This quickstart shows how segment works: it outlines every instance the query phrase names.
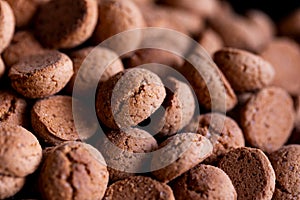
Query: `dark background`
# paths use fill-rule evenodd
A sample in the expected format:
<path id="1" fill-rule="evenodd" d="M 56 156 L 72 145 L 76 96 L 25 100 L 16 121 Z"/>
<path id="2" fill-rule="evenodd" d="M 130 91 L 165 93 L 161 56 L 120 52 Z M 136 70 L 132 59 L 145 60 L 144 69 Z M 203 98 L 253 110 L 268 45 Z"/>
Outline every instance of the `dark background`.
<path id="1" fill-rule="evenodd" d="M 300 0 L 282 0 L 284 1 L 278 0 L 232 0 L 228 0 L 232 5 L 235 10 L 239 13 L 242 13 L 248 9 L 252 8 L 255 9 L 259 9 L 265 12 L 269 15 L 276 21 L 280 20 L 291 12 L 298 8 L 300 8 Z"/>

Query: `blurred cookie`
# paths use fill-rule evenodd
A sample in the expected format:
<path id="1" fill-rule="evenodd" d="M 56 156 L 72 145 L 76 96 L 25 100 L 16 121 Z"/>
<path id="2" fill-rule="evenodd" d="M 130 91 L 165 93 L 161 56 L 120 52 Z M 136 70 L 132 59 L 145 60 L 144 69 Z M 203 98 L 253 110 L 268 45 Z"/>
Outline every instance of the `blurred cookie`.
<path id="1" fill-rule="evenodd" d="M 264 151 L 269 153 L 277 150 L 286 143 L 290 135 L 293 128 L 294 120 L 294 113 L 293 102 L 290 96 L 283 89 L 274 87 L 269 87 L 261 90 L 256 94 L 251 97 L 251 98 L 244 107 L 241 112 L 241 126 L 245 135 L 245 139 L 251 146 L 259 148 Z"/>
<path id="2" fill-rule="evenodd" d="M 230 179 L 226 173 L 220 169 L 214 166 L 204 165 L 200 164 L 187 172 L 173 181 L 172 180 L 171 186 L 175 196 L 176 200 L 187 200 L 198 199 L 209 200 L 213 199 L 224 200 L 237 200 L 237 194 L 233 185 Z"/>
<path id="3" fill-rule="evenodd" d="M 0 1 L 0 28 L 1 26 L 0 33 L 0 53 L 2 53 L 4 49 L 8 46 L 13 36 L 15 29 L 15 18 L 12 10 L 8 3 L 5 1 Z"/>
<path id="4" fill-rule="evenodd" d="M 235 149 L 226 154 L 219 163 L 219 167 L 228 175 L 232 182 L 237 192 L 238 200 L 250 200 L 254 199 L 259 200 L 271 200 L 275 189 L 275 173 L 272 167 L 270 162 L 265 154 L 261 150 L 252 148 L 242 147 L 241 148 Z"/>
<path id="5" fill-rule="evenodd" d="M 276 200 L 289 199 L 300 199 L 300 176 L 299 178 L 300 170 L 300 145 L 287 145 L 289 146 L 284 146 L 277 151 L 270 154 L 269 158 L 275 171 L 276 177 L 276 185 L 275 192 L 272 199 Z"/>
<path id="6" fill-rule="evenodd" d="M 109 186 L 107 190 L 103 199 L 104 200 L 122 200 L 125 198 L 128 200 L 149 200 L 153 199 L 168 200 L 175 200 L 173 193 L 171 189 L 168 185 L 159 182 L 148 177 L 138 176 L 128 177 L 127 179 L 116 182 Z"/>
<path id="7" fill-rule="evenodd" d="M 251 53 L 243 50 L 232 48 L 224 48 L 214 53 L 214 60 L 219 68 L 224 74 L 228 80 L 234 90 L 240 92 L 246 92 L 255 90 L 260 89 L 268 85 L 272 82 L 275 75 L 274 69 L 271 64 L 266 61 L 262 58 Z"/>
<path id="8" fill-rule="evenodd" d="M 211 56 L 218 50 L 222 48 L 224 45 L 222 39 L 216 32 L 211 29 L 206 29 L 202 34 L 200 38 L 199 43 L 209 54 Z"/>
<path id="9" fill-rule="evenodd" d="M 296 9 L 282 20 L 279 25 L 279 30 L 282 35 L 288 36 L 294 38 L 298 40 L 300 40 L 300 8 Z"/>
<path id="10" fill-rule="evenodd" d="M 166 183 L 176 178 L 191 169 L 211 155 L 213 147 L 209 140 L 203 136 L 199 134 L 189 133 L 181 133 L 176 135 L 169 138 L 159 145 L 159 148 L 154 154 L 151 165 L 152 173 L 155 178 L 160 181 Z"/>
<path id="11" fill-rule="evenodd" d="M 19 93 L 28 98 L 43 98 L 55 94 L 61 90 L 69 81 L 73 74 L 73 66 L 72 62 L 70 58 L 64 54 L 57 51 L 47 51 L 46 53 L 29 56 L 22 59 L 17 63 L 11 67 L 8 75 L 11 81 L 12 87 Z"/>
<path id="12" fill-rule="evenodd" d="M 96 25 L 98 17 L 97 2 L 96 0 L 51 0 L 41 6 L 38 13 L 37 13 L 35 25 L 35 32 L 40 41 L 44 46 L 57 49 L 60 48 L 72 48 L 81 44 L 87 40 L 92 34 Z M 60 20 L 53 20 L 58 19 Z"/>

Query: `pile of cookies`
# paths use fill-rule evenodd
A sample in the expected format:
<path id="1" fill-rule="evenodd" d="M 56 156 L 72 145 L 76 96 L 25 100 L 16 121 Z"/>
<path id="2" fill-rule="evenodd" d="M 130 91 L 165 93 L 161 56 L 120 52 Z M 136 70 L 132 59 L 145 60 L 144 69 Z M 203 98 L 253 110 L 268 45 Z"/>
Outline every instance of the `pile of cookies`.
<path id="1" fill-rule="evenodd" d="M 17 199 L 82 200 L 152 199 L 173 200 L 189 199 L 250 200 L 300 200 L 300 78 L 300 8 L 277 23 L 260 10 L 251 10 L 243 14 L 237 14 L 225 0 L 0 0 L 0 199 Z M 184 57 L 162 49 L 138 49 L 144 41 L 142 29 L 149 27 L 158 27 L 176 31 L 194 39 L 203 49 L 184 43 Z M 112 49 L 96 46 L 114 35 L 131 30 L 136 30 L 110 42 Z M 174 76 L 162 66 L 167 66 L 182 76 Z M 125 54 L 118 55 L 125 49 L 133 49 Z M 157 63 L 150 67 L 140 67 L 149 63 Z M 203 70 L 200 74 L 197 66 L 202 66 Z M 189 62 L 189 58 L 195 62 L 196 66 Z M 104 69 L 103 63 L 109 63 Z"/>

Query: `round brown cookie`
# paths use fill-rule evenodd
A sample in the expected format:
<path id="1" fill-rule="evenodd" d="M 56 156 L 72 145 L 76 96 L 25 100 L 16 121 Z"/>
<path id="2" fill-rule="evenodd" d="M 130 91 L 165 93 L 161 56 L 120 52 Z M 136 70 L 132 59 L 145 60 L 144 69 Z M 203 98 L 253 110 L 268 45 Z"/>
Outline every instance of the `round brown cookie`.
<path id="1" fill-rule="evenodd" d="M 54 94 L 60 91 L 69 81 L 73 74 L 73 66 L 72 62 L 70 58 L 64 54 L 57 51 L 47 51 L 46 53 L 29 56 L 22 59 L 17 63 L 11 67 L 8 75 L 11 80 L 12 87 L 19 93 L 28 98 L 43 98 Z"/>
<path id="2" fill-rule="evenodd" d="M 108 184 L 108 172 L 102 155 L 95 149 L 91 146 L 80 142 L 66 142 L 61 145 L 56 147 L 46 158 L 42 166 L 39 178 L 39 186 L 43 199 L 51 199 L 55 200 L 62 199 L 70 200 L 75 199 L 102 199 Z"/>
<path id="3" fill-rule="evenodd" d="M 284 199 L 289 200 L 296 199 L 300 199 L 300 175 L 299 177 L 300 171 L 300 145 L 288 145 L 284 146 L 277 151 L 270 154 L 269 158 L 271 162 L 275 172 L 276 176 L 276 185 L 275 192 L 272 199 L 276 200 L 280 200 Z"/>
<path id="4" fill-rule="evenodd" d="M 268 85 L 272 82 L 275 75 L 274 69 L 271 64 L 266 61 L 262 58 L 247 51 L 242 50 L 233 48 L 224 48 L 214 53 L 214 60 L 217 65 L 224 74 L 235 91 L 242 92 L 254 91 L 255 90 L 260 89 Z"/>
<path id="5" fill-rule="evenodd" d="M 0 78 L 4 75 L 5 71 L 5 66 L 3 61 L 0 55 Z"/>
<path id="6" fill-rule="evenodd" d="M 38 37 L 43 45 L 50 48 L 71 48 L 77 46 L 81 44 L 89 38 L 92 34 L 96 25 L 98 17 L 97 2 L 96 0 L 51 0 L 41 6 L 38 13 L 37 12 L 35 27 L 35 32 Z"/>
<path id="7" fill-rule="evenodd" d="M 272 41 L 265 49 L 261 54 L 263 58 L 271 63 L 274 68 L 275 72 L 275 76 L 272 85 L 281 87 L 286 90 L 292 95 L 296 95 L 300 94 L 300 80 L 298 75 L 300 71 L 300 65 L 297 64 L 300 62 L 300 48 L 296 42 L 291 40 L 287 38 L 277 38 Z"/>
<path id="8" fill-rule="evenodd" d="M 199 134 L 189 133 L 182 133 L 176 135 L 169 138 L 159 145 L 159 148 L 154 154 L 151 165 L 152 175 L 158 180 L 165 183 L 170 181 L 181 175 L 187 171 L 191 169 L 211 155 L 213 149 L 212 145 L 208 139 Z"/>
<path id="9" fill-rule="evenodd" d="M 275 186 L 275 173 L 272 167 L 270 162 L 265 154 L 261 150 L 252 148 L 242 147 L 241 148 L 235 149 L 226 154 L 219 163 L 219 167 L 228 175 L 232 182 L 237 192 L 238 200 L 250 200 L 254 199 L 259 200 L 271 200 L 274 192 Z"/>
<path id="10" fill-rule="evenodd" d="M 213 55 L 216 51 L 220 49 L 224 46 L 223 42 L 221 38 L 216 32 L 211 29 L 206 29 L 202 34 L 200 39 L 199 42 L 202 47 L 210 54 L 208 55 Z"/>
<path id="11" fill-rule="evenodd" d="M 154 199 L 165 200 L 175 200 L 173 193 L 171 189 L 168 185 L 159 182 L 148 177 L 138 176 L 128 177 L 127 179 L 118 181 L 108 187 L 108 188 L 103 199 L 104 200 L 122 200 L 125 198 L 128 200 L 150 200 Z"/>
<path id="12" fill-rule="evenodd" d="M 18 192 L 21 190 L 24 185 L 25 181 L 25 178 L 21 177 L 14 177 L 10 176 L 0 175 L 0 199 L 5 199 L 13 196 Z"/>
<path id="13" fill-rule="evenodd" d="M 151 134 L 143 130 L 136 128 L 131 128 L 124 130 L 119 130 L 111 131 L 106 134 L 107 139 L 104 139 L 102 144 L 100 146 L 100 150 L 103 154 L 108 165 L 109 177 L 109 181 L 113 182 L 133 176 L 135 172 L 138 173 L 142 171 L 149 163 L 149 158 L 142 153 L 147 153 L 156 150 L 158 146 L 156 141 Z"/>
<path id="14" fill-rule="evenodd" d="M 133 68 L 119 73 L 112 77 L 107 81 L 99 84 L 96 99 L 96 110 L 98 118 L 107 126 L 111 128 L 117 129 L 118 127 L 123 128 L 134 126 L 148 118 L 153 113 L 160 107 L 166 95 L 166 92 L 163 83 L 157 75 L 148 70 L 139 68 Z"/>
<path id="15" fill-rule="evenodd" d="M 223 115 L 216 113 L 211 113 L 198 116 L 190 123 L 188 125 L 184 130 L 187 132 L 194 132 L 202 135 L 209 139 L 213 146 L 213 151 L 212 155 L 208 157 L 205 161 L 207 163 L 216 163 L 228 152 L 233 149 L 245 146 L 245 143 L 243 133 L 236 122 L 232 119 Z M 203 131 L 204 128 L 207 131 Z"/>
<path id="16" fill-rule="evenodd" d="M 18 177 L 24 177 L 32 173 L 36 170 L 40 163 L 42 156 L 42 149 L 38 141 L 34 135 L 25 129 L 20 126 L 7 123 L 0 123 L 0 161 L 1 159 L 0 168 L 0 174 L 2 175 Z"/>
<path id="17" fill-rule="evenodd" d="M 4 49 L 8 46 L 13 36 L 15 28 L 15 20 L 13 12 L 11 8 L 7 2 L 1 0 L 0 3 L 0 28 L 1 26 L 0 33 L 0 53 L 2 53 Z"/>
<path id="18" fill-rule="evenodd" d="M 172 180 L 171 186 L 175 196 L 176 200 L 196 200 L 194 199 L 209 200 L 217 199 L 220 200 L 237 200 L 237 194 L 233 185 L 230 179 L 226 173 L 220 169 L 214 166 L 204 165 L 200 164 L 187 172 L 173 181 Z"/>
<path id="19" fill-rule="evenodd" d="M 241 112 L 241 126 L 243 130 L 244 134 L 246 140 L 251 146 L 259 148 L 264 151 L 269 153 L 277 150 L 283 145 L 287 142 L 293 128 L 294 120 L 294 115 L 293 102 L 290 96 L 283 89 L 274 87 L 271 87 L 263 89 L 256 94 L 251 97 L 251 98 L 244 107 Z"/>
<path id="20" fill-rule="evenodd" d="M 116 54 L 112 51 L 108 49 L 100 47 L 89 47 L 79 50 L 75 51 L 70 54 L 70 57 L 73 62 L 74 73 L 66 88 L 67 92 L 72 94 L 73 87 L 76 79 L 77 83 L 76 88 L 77 93 L 84 95 L 89 91 L 91 91 L 91 85 L 95 82 L 97 83 L 99 80 L 99 74 L 101 74 L 100 81 L 105 81 L 114 75 L 124 70 L 123 64 Z M 111 64 L 107 67 L 106 64 Z"/>
<path id="21" fill-rule="evenodd" d="M 15 17 L 16 23 L 16 27 L 21 27 L 29 25 L 38 8 L 39 4 L 41 4 L 41 1 L 39 0 L 5 0 L 8 2 L 12 9 Z"/>
<path id="22" fill-rule="evenodd" d="M 197 97 L 199 102 L 205 109 L 210 110 L 225 112 L 231 109 L 235 106 L 237 102 L 237 98 L 233 90 L 224 75 L 207 55 L 202 52 L 201 53 L 202 49 L 198 49 L 192 52 L 188 57 L 188 60 L 192 60 L 195 65 L 194 67 L 190 62 L 186 61 L 184 65 L 176 69 L 187 79 L 191 85 Z"/>
<path id="23" fill-rule="evenodd" d="M 6 122 L 22 126 L 26 128 L 30 126 L 29 113 L 27 103 L 25 100 L 13 92 L 7 91 L 0 91 L 0 122 Z"/>
<path id="24" fill-rule="evenodd" d="M 300 9 L 298 8 L 293 12 L 291 13 L 280 22 L 279 26 L 279 30 L 282 35 L 284 35 L 295 38 L 295 39 L 300 40 Z"/>
<path id="25" fill-rule="evenodd" d="M 97 26 L 93 35 L 93 40 L 97 45 L 101 42 L 121 32 L 139 28 L 145 28 L 145 23 L 143 17 L 137 5 L 133 1 L 129 0 L 102 0 L 99 4 L 99 17 Z M 134 49 L 139 46 L 142 38 L 142 31 L 136 30 L 128 34 L 124 34 L 119 36 L 112 41 L 110 41 L 110 47 L 118 53 L 129 48 L 130 49 Z"/>
<path id="26" fill-rule="evenodd" d="M 189 86 L 184 82 L 178 80 L 172 77 L 168 77 L 166 87 L 167 95 L 162 105 L 164 107 L 165 111 L 164 115 L 161 118 L 159 122 L 155 127 L 162 127 L 158 134 L 155 136 L 160 137 L 170 136 L 175 134 L 184 127 L 190 122 L 194 114 L 196 108 L 194 95 Z"/>
<path id="27" fill-rule="evenodd" d="M 173 66 L 177 66 L 175 67 L 181 66 L 184 62 L 182 58 L 170 52 L 158 49 L 141 49 L 136 51 L 133 54 L 127 58 L 125 64 L 126 68 L 131 68 L 140 66 L 145 64 L 156 63 L 172 67 Z"/>
<path id="28" fill-rule="evenodd" d="M 35 38 L 31 32 L 27 31 L 18 31 L 14 36 L 9 46 L 7 47 L 3 53 L 3 59 L 7 66 L 9 67 L 18 62 L 21 58 L 32 55 L 41 53 L 46 50 L 41 46 L 41 45 Z"/>
<path id="29" fill-rule="evenodd" d="M 56 145 L 61 143 L 65 141 L 72 141 L 85 139 L 89 137 L 91 132 L 95 132 L 97 127 L 93 122 L 89 120 L 89 115 L 88 111 L 84 110 L 84 107 L 80 108 L 81 104 L 79 103 L 75 105 L 83 112 L 79 113 L 83 116 L 77 119 L 81 119 L 80 124 L 75 125 L 74 121 L 74 117 L 80 117 L 74 113 L 72 111 L 72 97 L 68 96 L 63 96 L 57 95 L 37 101 L 33 107 L 31 111 L 31 123 L 34 130 L 37 135 L 45 142 L 52 145 Z"/>

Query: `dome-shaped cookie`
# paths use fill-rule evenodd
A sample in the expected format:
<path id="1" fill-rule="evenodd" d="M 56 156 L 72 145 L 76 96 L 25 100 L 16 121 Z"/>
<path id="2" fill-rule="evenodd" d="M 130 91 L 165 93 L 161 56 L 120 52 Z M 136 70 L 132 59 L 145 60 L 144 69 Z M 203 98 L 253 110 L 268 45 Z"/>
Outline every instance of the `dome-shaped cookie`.
<path id="1" fill-rule="evenodd" d="M 8 3 L 5 1 L 0 1 L 0 28 L 1 26 L 0 33 L 0 53 L 2 53 L 4 49 L 8 46 L 13 36 L 15 28 L 15 18 L 12 10 Z"/>

